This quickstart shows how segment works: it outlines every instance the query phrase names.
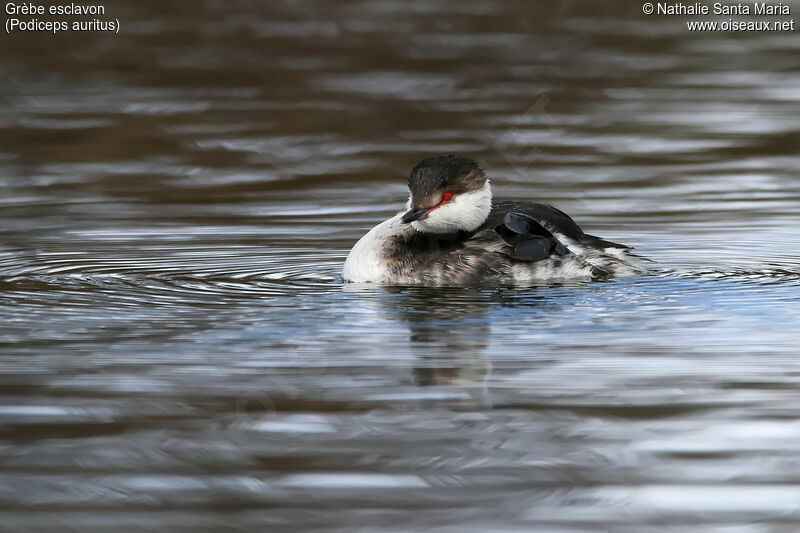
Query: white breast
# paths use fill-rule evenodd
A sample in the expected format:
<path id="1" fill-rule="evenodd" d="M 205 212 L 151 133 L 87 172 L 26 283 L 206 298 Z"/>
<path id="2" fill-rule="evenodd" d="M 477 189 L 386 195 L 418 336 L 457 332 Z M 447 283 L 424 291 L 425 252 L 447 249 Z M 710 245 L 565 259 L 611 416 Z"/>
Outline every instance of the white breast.
<path id="1" fill-rule="evenodd" d="M 342 275 L 344 280 L 348 282 L 361 282 L 384 283 L 389 282 L 389 269 L 383 254 L 384 246 L 390 237 L 396 236 L 413 230 L 410 226 L 401 223 L 402 212 L 373 228 L 357 242 L 350 252 L 344 264 Z"/>

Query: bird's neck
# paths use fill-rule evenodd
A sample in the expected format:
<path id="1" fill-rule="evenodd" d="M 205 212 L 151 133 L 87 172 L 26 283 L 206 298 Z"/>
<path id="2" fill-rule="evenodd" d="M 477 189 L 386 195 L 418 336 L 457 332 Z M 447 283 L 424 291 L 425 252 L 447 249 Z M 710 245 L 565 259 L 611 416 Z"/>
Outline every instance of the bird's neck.
<path id="1" fill-rule="evenodd" d="M 350 252 L 345 262 L 342 275 L 346 281 L 359 282 L 384 282 L 390 273 L 386 252 L 387 244 L 406 239 L 415 233 L 414 229 L 408 224 L 403 224 L 401 220 L 403 211 L 374 227 L 356 243 Z"/>

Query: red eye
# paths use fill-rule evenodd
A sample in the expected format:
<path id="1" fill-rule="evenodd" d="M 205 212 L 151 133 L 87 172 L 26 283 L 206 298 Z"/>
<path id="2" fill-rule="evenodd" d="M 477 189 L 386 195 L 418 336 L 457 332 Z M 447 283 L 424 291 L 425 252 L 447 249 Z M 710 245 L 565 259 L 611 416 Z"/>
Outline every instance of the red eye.
<path id="1" fill-rule="evenodd" d="M 453 196 L 453 194 L 449 191 L 448 191 L 444 193 L 442 197 L 442 202 L 447 202 L 451 200 Z"/>

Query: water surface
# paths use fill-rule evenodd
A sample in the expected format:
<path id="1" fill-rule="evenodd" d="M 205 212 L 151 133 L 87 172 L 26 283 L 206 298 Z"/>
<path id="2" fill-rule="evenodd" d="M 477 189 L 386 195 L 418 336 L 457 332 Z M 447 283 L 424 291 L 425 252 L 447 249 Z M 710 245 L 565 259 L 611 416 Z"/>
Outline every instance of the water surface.
<path id="1" fill-rule="evenodd" d="M 179 2 L 107 2 L 106 10 L 122 21 L 120 35 L 6 36 L 0 85 L 0 530 L 512 531 L 794 531 L 800 516 L 800 213 L 800 73 L 797 34 L 688 34 L 678 19 L 646 17 L 629 2 L 434 1 L 415 5 L 393 1 L 241 3 L 210 0 L 190 5 Z M 421 157 L 452 152 L 479 158 L 492 176 L 496 196 L 549 202 L 572 214 L 588 232 L 626 243 L 659 263 L 653 275 L 602 282 L 499 289 L 343 287 L 338 274 L 349 248 L 367 229 L 393 214 L 404 203 L 406 172 Z"/>

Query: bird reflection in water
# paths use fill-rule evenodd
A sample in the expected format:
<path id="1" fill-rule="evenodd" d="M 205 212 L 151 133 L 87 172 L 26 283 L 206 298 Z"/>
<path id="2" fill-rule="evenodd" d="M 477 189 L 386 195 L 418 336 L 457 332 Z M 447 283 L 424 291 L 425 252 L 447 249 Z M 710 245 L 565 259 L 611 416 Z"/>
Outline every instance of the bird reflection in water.
<path id="1" fill-rule="evenodd" d="M 493 366 L 487 354 L 491 331 L 491 324 L 488 314 L 492 301 L 492 292 L 476 289 L 416 288 L 386 288 L 388 292 L 398 295 L 401 300 L 391 307 L 394 318 L 399 318 L 410 327 L 410 349 L 419 359 L 413 370 L 414 383 L 422 387 L 455 387 L 467 392 L 472 400 L 486 406 L 491 405 L 488 385 Z"/>

